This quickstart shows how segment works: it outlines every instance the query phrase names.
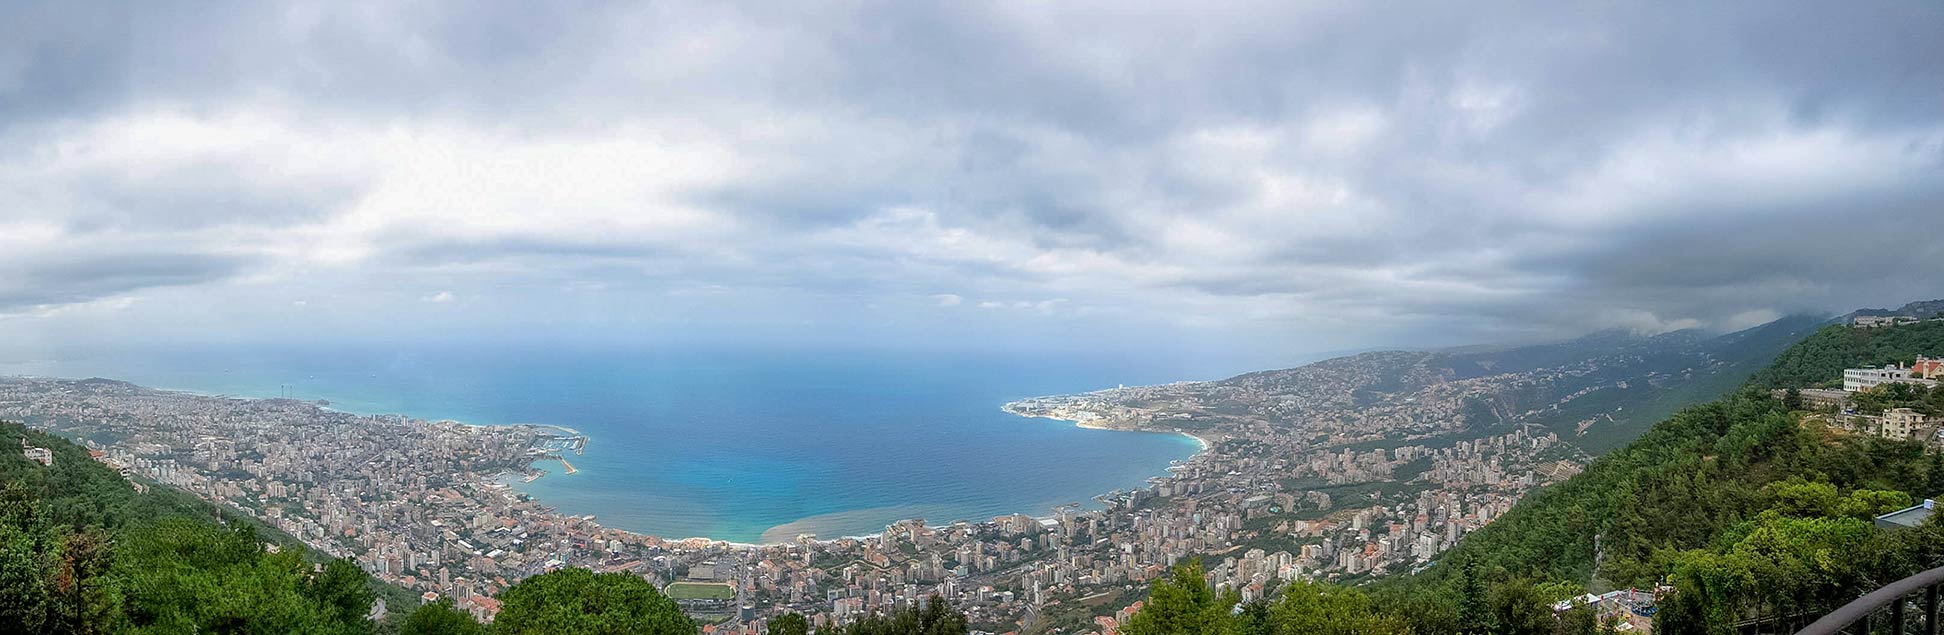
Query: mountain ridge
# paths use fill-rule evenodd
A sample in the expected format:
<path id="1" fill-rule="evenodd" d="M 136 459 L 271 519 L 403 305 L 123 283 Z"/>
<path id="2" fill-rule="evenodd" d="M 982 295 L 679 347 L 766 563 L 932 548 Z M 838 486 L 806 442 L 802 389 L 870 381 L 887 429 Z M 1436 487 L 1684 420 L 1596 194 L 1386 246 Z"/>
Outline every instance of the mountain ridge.
<path id="1" fill-rule="evenodd" d="M 1462 427 L 1491 428 L 1514 424 L 1537 425 L 1569 437 L 1592 454 L 1616 446 L 1685 404 L 1709 400 L 1729 391 L 1792 343 L 1828 320 L 1823 316 L 1795 315 L 1739 331 L 1713 336 L 1689 329 L 1646 336 L 1612 329 L 1564 341 L 1485 352 L 1383 350 L 1336 357 L 1290 368 L 1253 371 L 1217 380 L 1119 388 L 1074 395 L 1043 397 L 1008 404 L 1008 409 L 1028 415 L 1084 419 L 1092 426 L 1133 429 L 1220 431 L 1257 424 L 1297 426 L 1309 418 L 1335 416 L 1330 413 L 1372 408 L 1398 411 L 1422 424 L 1435 413 L 1410 414 L 1412 403 L 1433 393 L 1461 392 L 1471 402 L 1464 407 Z M 1426 429 L 1404 434 L 1439 433 Z"/>

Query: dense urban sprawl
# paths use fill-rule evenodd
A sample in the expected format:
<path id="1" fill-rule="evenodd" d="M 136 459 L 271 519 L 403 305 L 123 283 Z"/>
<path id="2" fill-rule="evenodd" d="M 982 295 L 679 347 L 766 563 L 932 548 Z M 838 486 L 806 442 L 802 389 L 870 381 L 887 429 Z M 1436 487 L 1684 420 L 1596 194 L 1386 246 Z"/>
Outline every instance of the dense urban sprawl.
<path id="1" fill-rule="evenodd" d="M 1592 385 L 1537 401 L 1506 398 L 1598 372 L 1596 362 L 1454 379 L 1421 353 L 1373 353 L 1226 380 L 1116 389 L 1006 403 L 1014 414 L 1070 420 L 1089 427 L 1193 434 L 1207 447 L 1142 487 L 1102 495 L 1091 508 L 1074 506 L 972 521 L 900 520 L 873 537 L 826 540 L 807 535 L 781 544 L 745 545 L 701 538 L 665 539 L 604 527 L 591 518 L 563 515 L 511 489 L 509 481 L 538 477 L 589 441 L 571 430 L 544 426 L 473 426 L 392 416 L 353 415 L 296 400 L 225 398 L 155 390 L 109 380 L 0 379 L 0 416 L 81 439 L 101 461 L 136 479 L 173 485 L 251 515 L 329 554 L 352 558 L 376 576 L 490 619 L 498 607 L 493 596 L 524 577 L 567 566 L 636 573 L 661 585 L 718 632 L 761 632 L 767 620 L 785 612 L 805 613 L 814 624 L 837 623 L 937 594 L 965 610 L 977 628 L 999 631 L 1059 623 L 1070 632 L 1114 633 L 1145 584 L 1185 558 L 1202 557 L 1215 584 L 1253 600 L 1278 582 L 1299 579 L 1348 580 L 1417 568 L 1513 506 L 1527 491 L 1577 474 L 1586 457 L 1570 440 L 1525 420 L 1599 389 Z M 1921 367 L 1914 382 L 1939 370 Z"/>

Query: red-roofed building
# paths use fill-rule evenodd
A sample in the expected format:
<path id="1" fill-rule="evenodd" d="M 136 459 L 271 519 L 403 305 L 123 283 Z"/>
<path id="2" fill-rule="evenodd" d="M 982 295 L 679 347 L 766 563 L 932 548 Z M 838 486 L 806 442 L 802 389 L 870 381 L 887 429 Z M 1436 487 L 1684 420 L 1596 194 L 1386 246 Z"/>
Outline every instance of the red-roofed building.
<path id="1" fill-rule="evenodd" d="M 1944 379 L 1944 358 L 1936 359 L 1925 358 L 1920 356 L 1912 366 L 1911 371 L 1912 376 L 1928 379 Z"/>
<path id="2" fill-rule="evenodd" d="M 468 599 L 470 611 L 475 617 L 483 622 L 491 622 L 501 608 L 501 603 L 496 599 L 481 595 L 476 595 Z"/>

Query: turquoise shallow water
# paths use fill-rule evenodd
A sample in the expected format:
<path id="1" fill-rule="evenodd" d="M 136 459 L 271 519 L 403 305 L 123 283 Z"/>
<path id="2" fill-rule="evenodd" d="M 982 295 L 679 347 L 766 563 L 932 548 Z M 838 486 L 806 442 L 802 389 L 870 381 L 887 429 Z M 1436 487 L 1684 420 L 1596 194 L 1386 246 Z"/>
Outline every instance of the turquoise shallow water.
<path id="1" fill-rule="evenodd" d="M 1141 484 L 1199 447 L 1192 439 L 1176 435 L 1083 430 L 1065 422 L 1017 417 L 999 410 L 1005 401 L 1030 396 L 1204 377 L 1167 360 L 1032 358 L 998 355 L 817 352 L 389 349 L 364 351 L 340 349 L 153 352 L 0 366 L 0 372 L 120 378 L 151 386 L 224 394 L 328 399 L 338 409 L 363 413 L 389 412 L 486 424 L 545 423 L 576 428 L 592 439 L 584 455 L 570 458 L 581 473 L 565 475 L 557 463 L 541 464 L 551 475 L 518 487 L 568 514 L 593 514 L 605 525 L 666 537 L 701 536 L 747 542 L 788 539 L 801 532 L 827 537 L 873 533 L 894 520 L 918 516 L 937 523 L 1019 512 L 1044 516 L 1054 506 Z"/>

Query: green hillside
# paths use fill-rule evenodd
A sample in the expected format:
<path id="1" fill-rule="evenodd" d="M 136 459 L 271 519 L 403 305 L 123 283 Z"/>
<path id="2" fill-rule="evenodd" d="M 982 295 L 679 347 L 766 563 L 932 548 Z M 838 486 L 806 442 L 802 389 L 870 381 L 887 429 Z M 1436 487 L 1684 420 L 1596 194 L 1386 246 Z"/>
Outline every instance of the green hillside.
<path id="1" fill-rule="evenodd" d="M 1921 444 L 1839 434 L 1790 411 L 1766 389 L 1838 383 L 1842 368 L 1909 360 L 1923 352 L 1944 352 L 1944 323 L 1926 323 L 1878 330 L 1828 326 L 1784 351 L 1741 390 L 1716 401 L 1684 409 L 1632 443 L 1605 456 L 1565 483 L 1534 493 L 1513 510 L 1467 538 L 1421 575 L 1384 582 L 1379 591 L 1395 598 L 1457 591 L 1466 584 L 1465 568 L 1498 584 L 1531 583 L 1602 590 L 1673 582 L 1679 598 L 1664 617 L 1663 632 L 1714 632 L 1730 614 L 1787 598 L 1798 606 L 1836 605 L 1875 583 L 1896 579 L 1944 559 L 1944 532 L 1868 532 L 1870 515 L 1944 493 L 1944 462 Z"/>
<path id="2" fill-rule="evenodd" d="M 1944 353 L 1944 327 L 1923 324 L 1870 330 L 1827 327 L 1791 346 L 1741 388 L 1711 402 L 1682 409 L 1564 483 L 1536 492 L 1415 575 L 1383 578 L 1363 589 L 1305 583 L 1231 613 L 1237 598 L 1198 591 L 1200 572 L 1191 566 L 1156 583 L 1148 604 L 1123 632 L 1129 635 L 1295 635 L 1308 633 L 1449 635 L 1613 632 L 1589 611 L 1573 610 L 1556 619 L 1549 604 L 1589 591 L 1669 586 L 1652 626 L 1661 635 L 1732 634 L 1738 624 L 1763 618 L 1785 632 L 1885 583 L 1944 563 L 1944 515 L 1918 528 L 1889 531 L 1873 528 L 1872 517 L 1944 493 L 1944 454 L 1917 442 L 1890 441 L 1826 428 L 1813 413 L 1791 410 L 1768 389 L 1835 382 L 1844 367 L 1910 360 L 1918 353 Z M 1942 393 L 1896 395 L 1925 408 L 1939 403 Z"/>
<path id="3" fill-rule="evenodd" d="M 1910 362 L 1920 355 L 1944 355 L 1938 343 L 1944 340 L 1944 322 L 1928 321 L 1919 323 L 1887 328 L 1853 328 L 1842 325 L 1831 325 L 1824 327 L 1778 356 L 1773 364 L 1752 377 L 1751 384 L 1767 388 L 1840 386 L 1842 369 Z"/>
<path id="4" fill-rule="evenodd" d="M 0 517 L 0 621 L 23 625 L 21 632 L 180 632 L 230 625 L 242 632 L 366 632 L 374 626 L 365 618 L 378 598 L 398 609 L 417 605 L 416 595 L 371 578 L 349 561 L 332 561 L 288 536 L 247 519 L 224 513 L 213 505 L 181 491 L 151 483 L 142 493 L 116 472 L 92 460 L 86 449 L 60 438 L 6 422 L 0 425 Z M 47 467 L 26 458 L 18 448 L 25 444 L 51 450 L 54 464 Z"/>

